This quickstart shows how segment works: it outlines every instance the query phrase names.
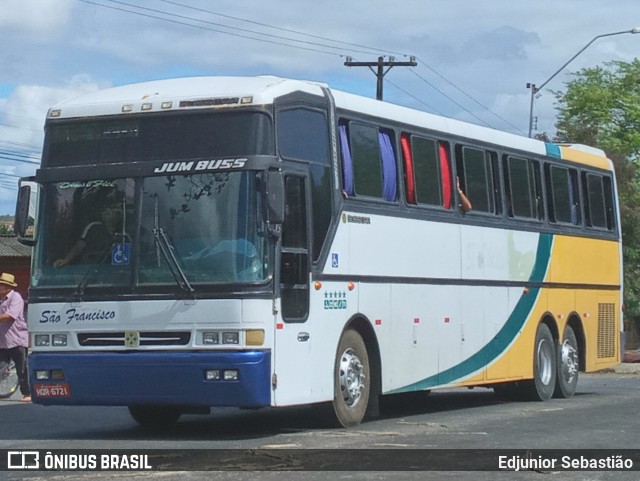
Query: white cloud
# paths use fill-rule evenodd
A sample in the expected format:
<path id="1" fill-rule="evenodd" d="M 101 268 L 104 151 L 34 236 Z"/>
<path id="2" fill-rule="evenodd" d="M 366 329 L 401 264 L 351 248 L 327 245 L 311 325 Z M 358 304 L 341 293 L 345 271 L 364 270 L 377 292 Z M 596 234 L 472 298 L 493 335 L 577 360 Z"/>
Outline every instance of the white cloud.
<path id="1" fill-rule="evenodd" d="M 1 106 L 0 118 L 4 118 L 7 125 L 0 126 L 0 140 L 7 140 L 41 150 L 43 139 L 43 129 L 46 113 L 51 106 L 63 100 L 92 91 L 104 86 L 99 84 L 85 76 L 77 76 L 68 80 L 65 85 L 58 87 L 39 85 L 19 85 L 8 98 L 3 100 Z"/>
<path id="2" fill-rule="evenodd" d="M 39 35 L 59 31 L 66 27 L 70 12 L 73 0 L 3 0 L 0 12 L 0 28 L 9 29 L 20 32 L 30 33 Z"/>

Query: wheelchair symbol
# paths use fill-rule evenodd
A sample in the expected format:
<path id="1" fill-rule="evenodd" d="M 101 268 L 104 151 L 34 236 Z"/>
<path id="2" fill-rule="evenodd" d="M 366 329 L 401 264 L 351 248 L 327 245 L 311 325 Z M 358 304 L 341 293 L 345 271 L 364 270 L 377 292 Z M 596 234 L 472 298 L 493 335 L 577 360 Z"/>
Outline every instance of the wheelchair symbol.
<path id="1" fill-rule="evenodd" d="M 130 243 L 115 243 L 112 248 L 112 252 L 111 261 L 112 265 L 128 265 L 130 257 L 131 245 Z"/>

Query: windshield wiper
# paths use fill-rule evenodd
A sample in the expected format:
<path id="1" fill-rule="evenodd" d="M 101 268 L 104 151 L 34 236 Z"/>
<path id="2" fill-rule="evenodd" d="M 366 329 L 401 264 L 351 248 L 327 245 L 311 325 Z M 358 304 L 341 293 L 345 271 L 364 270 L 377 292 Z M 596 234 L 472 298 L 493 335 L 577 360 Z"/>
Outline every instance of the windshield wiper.
<path id="1" fill-rule="evenodd" d="M 83 300 L 84 293 L 89 281 L 93 276 L 99 272 L 98 268 L 96 266 L 92 265 L 85 273 L 76 287 L 75 294 L 78 300 L 81 301 Z M 104 250 L 103 256 L 99 258 L 98 265 L 104 264 L 111 255 L 110 251 L 110 247 Z"/>
<path id="2" fill-rule="evenodd" d="M 157 247 L 160 249 L 178 286 L 186 292 L 191 294 L 195 293 L 194 289 L 189 282 L 183 270 L 180 266 L 173 252 L 174 248 L 170 243 L 166 235 L 161 227 L 153 228 L 153 233 Z"/>

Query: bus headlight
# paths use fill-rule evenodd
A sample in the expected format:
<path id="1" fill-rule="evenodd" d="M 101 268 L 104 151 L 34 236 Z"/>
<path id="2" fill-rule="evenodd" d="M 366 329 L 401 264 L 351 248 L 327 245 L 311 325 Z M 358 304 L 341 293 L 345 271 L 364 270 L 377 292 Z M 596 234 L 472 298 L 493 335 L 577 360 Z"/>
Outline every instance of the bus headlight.
<path id="1" fill-rule="evenodd" d="M 223 371 L 223 379 L 226 381 L 237 381 L 239 378 L 239 374 L 238 370 L 234 369 L 228 369 Z"/>
<path id="2" fill-rule="evenodd" d="M 39 347 L 48 346 L 50 345 L 50 336 L 45 334 L 37 334 L 35 335 L 34 336 L 34 342 L 35 346 Z"/>
<path id="3" fill-rule="evenodd" d="M 215 345 L 219 344 L 219 333 L 217 332 L 204 332 L 203 335 L 203 344 L 206 345 Z"/>
<path id="4" fill-rule="evenodd" d="M 235 331 L 230 331 L 232 332 L 223 332 L 222 335 L 222 344 L 239 344 L 239 338 L 240 340 L 239 332 Z"/>
<path id="5" fill-rule="evenodd" d="M 67 346 L 67 335 L 65 334 L 54 334 L 52 337 L 52 346 Z"/>

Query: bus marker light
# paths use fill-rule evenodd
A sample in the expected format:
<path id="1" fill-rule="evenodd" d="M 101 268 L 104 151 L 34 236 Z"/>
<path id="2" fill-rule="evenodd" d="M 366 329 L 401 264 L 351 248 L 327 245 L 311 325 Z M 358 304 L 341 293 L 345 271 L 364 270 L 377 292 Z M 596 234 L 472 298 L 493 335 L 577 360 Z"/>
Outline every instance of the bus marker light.
<path id="1" fill-rule="evenodd" d="M 284 324 L 282 323 L 277 323 L 276 327 L 278 330 L 282 330 L 284 328 Z"/>
<path id="2" fill-rule="evenodd" d="M 351 291 L 355 288 L 355 284 L 353 282 L 349 282 L 348 285 L 348 290 Z"/>
<path id="3" fill-rule="evenodd" d="M 172 108 L 172 101 L 166 101 L 161 103 L 161 109 L 168 109 Z"/>
<path id="4" fill-rule="evenodd" d="M 316 281 L 314 284 L 314 287 L 316 290 L 320 290 L 322 287 L 322 283 L 320 281 Z"/>
<path id="5" fill-rule="evenodd" d="M 382 324 L 382 320 L 380 319 L 376 319 L 375 321 L 375 325 L 380 325 Z"/>
<path id="6" fill-rule="evenodd" d="M 142 112 L 143 111 L 147 111 L 152 110 L 153 104 L 151 103 L 143 103 L 141 107 Z"/>
<path id="7" fill-rule="evenodd" d="M 133 110 L 133 104 L 126 104 L 122 106 L 122 112 L 125 113 L 132 112 Z"/>
<path id="8" fill-rule="evenodd" d="M 252 329 L 246 331 L 245 339 L 246 345 L 256 346 L 260 346 L 264 344 L 264 330 L 260 329 Z"/>
<path id="9" fill-rule="evenodd" d="M 53 118 L 57 118 L 61 116 L 61 110 L 56 109 L 51 111 L 50 116 Z"/>
<path id="10" fill-rule="evenodd" d="M 221 376 L 220 375 L 220 370 L 216 369 L 212 369 L 210 370 L 206 370 L 205 373 L 205 379 L 209 381 L 214 380 L 220 380 Z"/>
<path id="11" fill-rule="evenodd" d="M 523 294 L 529 294 L 530 290 L 527 286 L 525 289 L 524 287 Z"/>
<path id="12" fill-rule="evenodd" d="M 240 103 L 244 105 L 245 104 L 251 104 L 253 101 L 253 97 L 251 96 L 245 96 L 247 97 L 242 97 Z"/>
<path id="13" fill-rule="evenodd" d="M 65 334 L 56 334 L 52 335 L 52 346 L 67 346 L 67 335 Z"/>
<path id="14" fill-rule="evenodd" d="M 450 318 L 449 317 L 445 317 L 444 320 L 445 323 L 449 323 L 450 322 Z"/>
<path id="15" fill-rule="evenodd" d="M 63 380 L 65 379 L 64 372 L 63 370 L 52 370 L 51 373 L 51 379 L 54 380 Z"/>
<path id="16" fill-rule="evenodd" d="M 36 370 L 35 374 L 37 380 L 49 380 L 50 378 L 50 371 L 46 370 Z"/>

